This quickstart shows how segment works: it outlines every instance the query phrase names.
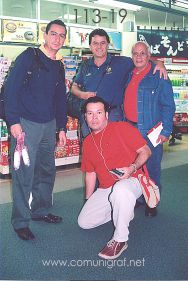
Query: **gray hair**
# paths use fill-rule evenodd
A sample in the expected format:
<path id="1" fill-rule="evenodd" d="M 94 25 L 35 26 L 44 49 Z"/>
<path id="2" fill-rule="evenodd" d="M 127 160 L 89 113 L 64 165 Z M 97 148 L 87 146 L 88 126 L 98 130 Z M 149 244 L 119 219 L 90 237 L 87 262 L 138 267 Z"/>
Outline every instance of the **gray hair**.
<path id="1" fill-rule="evenodd" d="M 131 51 L 133 54 L 134 48 L 139 44 L 143 44 L 146 48 L 149 56 L 150 54 L 151 56 L 151 50 L 149 44 L 143 41 L 137 41 L 132 47 Z"/>

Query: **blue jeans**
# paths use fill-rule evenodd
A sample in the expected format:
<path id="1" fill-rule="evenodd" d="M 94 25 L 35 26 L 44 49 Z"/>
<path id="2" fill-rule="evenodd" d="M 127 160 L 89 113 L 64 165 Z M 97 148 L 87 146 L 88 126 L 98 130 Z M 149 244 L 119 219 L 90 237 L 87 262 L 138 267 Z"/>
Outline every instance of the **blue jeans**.
<path id="1" fill-rule="evenodd" d="M 109 121 L 115 122 L 116 121 L 123 121 L 124 116 L 123 113 L 121 106 L 117 106 L 117 107 L 111 109 L 109 113 Z M 81 133 L 83 138 L 85 138 L 90 132 L 90 131 L 84 117 L 84 116 L 83 114 L 80 120 L 81 128 Z"/>
<path id="2" fill-rule="evenodd" d="M 148 144 L 152 152 L 152 154 L 150 158 L 148 160 L 146 164 L 150 177 L 153 179 L 158 186 L 161 193 L 161 187 L 162 189 L 161 182 L 161 164 L 163 153 L 163 145 L 161 144 L 157 145 L 159 146 L 153 147 L 149 140 L 148 143 Z"/>
<path id="3" fill-rule="evenodd" d="M 11 142 L 12 183 L 13 202 L 12 217 L 12 224 L 15 229 L 26 227 L 28 227 L 31 216 L 35 217 L 49 214 L 49 209 L 52 205 L 52 194 L 55 178 L 55 163 L 54 152 L 56 140 L 56 121 L 54 120 L 43 124 L 32 122 L 21 118 L 21 124 L 22 128 L 25 133 L 25 144 L 27 147 L 30 160 L 30 166 L 25 166 L 22 161 L 18 170 L 15 170 L 13 166 L 13 157 L 16 144 L 16 139 L 12 137 Z M 28 202 L 29 198 L 31 192 L 33 198 L 30 209 Z"/>

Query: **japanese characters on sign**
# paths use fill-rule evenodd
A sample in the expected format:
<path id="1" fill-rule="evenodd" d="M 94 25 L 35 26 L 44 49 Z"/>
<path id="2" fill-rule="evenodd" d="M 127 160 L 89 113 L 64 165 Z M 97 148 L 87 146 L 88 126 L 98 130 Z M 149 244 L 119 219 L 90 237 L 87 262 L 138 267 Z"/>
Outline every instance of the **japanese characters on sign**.
<path id="1" fill-rule="evenodd" d="M 139 41 L 143 41 L 149 44 L 151 48 L 151 50 L 152 56 L 163 57 L 187 57 L 188 51 L 188 32 L 184 31 L 174 30 L 159 30 L 139 29 L 137 35 L 137 40 Z"/>

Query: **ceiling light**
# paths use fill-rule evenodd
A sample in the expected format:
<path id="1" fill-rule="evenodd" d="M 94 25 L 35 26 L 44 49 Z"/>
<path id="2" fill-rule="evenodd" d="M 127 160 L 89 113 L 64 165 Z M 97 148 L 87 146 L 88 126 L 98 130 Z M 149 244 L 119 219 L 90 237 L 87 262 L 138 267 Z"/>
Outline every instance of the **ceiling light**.
<path id="1" fill-rule="evenodd" d="M 64 19 L 67 20 L 75 20 L 76 18 L 76 16 L 72 14 L 64 14 Z M 82 17 L 83 16 L 79 16 L 78 14 L 77 19 Z"/>
<path id="2" fill-rule="evenodd" d="M 95 5 L 102 5 L 111 7 L 116 8 L 123 8 L 128 10 L 137 11 L 141 9 L 141 7 L 136 5 L 126 3 L 118 1 L 110 0 L 100 0 L 96 1 L 97 0 L 93 1 Z M 89 0 L 81 0 L 84 2 L 92 2 Z"/>
<path id="3" fill-rule="evenodd" d="M 176 1 L 176 3 L 175 1 L 176 7 L 180 7 L 188 9 L 188 3 L 185 3 L 188 1 L 184 2 L 186 1 Z"/>
<path id="4" fill-rule="evenodd" d="M 24 6 L 19 4 L 15 4 L 10 7 L 14 9 L 16 8 L 20 8 L 18 9 L 24 8 Z"/>

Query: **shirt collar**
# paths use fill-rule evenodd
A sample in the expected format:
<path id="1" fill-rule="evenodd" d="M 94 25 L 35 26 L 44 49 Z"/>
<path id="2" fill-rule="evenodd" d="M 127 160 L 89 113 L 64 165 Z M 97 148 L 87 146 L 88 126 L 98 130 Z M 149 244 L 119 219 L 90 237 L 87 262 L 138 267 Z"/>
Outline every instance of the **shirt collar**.
<path id="1" fill-rule="evenodd" d="M 50 57 L 50 56 L 47 50 L 45 49 L 44 44 L 40 46 L 39 48 L 49 59 Z M 56 56 L 56 60 L 63 60 L 63 56 L 59 53 L 61 52 L 57 52 Z"/>
<path id="2" fill-rule="evenodd" d="M 147 66 L 142 70 L 139 72 L 138 71 L 136 68 L 134 68 L 133 73 L 135 75 L 138 77 L 143 77 L 147 74 L 148 74 L 151 68 L 151 63 L 149 62 Z"/>
<path id="3" fill-rule="evenodd" d="M 102 65 L 99 67 L 109 65 L 110 61 L 111 63 L 112 55 L 111 54 L 107 54 L 107 58 L 106 59 Z M 93 66 L 96 66 L 97 67 L 95 63 L 94 62 L 94 58 L 93 56 L 90 60 L 90 64 Z"/>

